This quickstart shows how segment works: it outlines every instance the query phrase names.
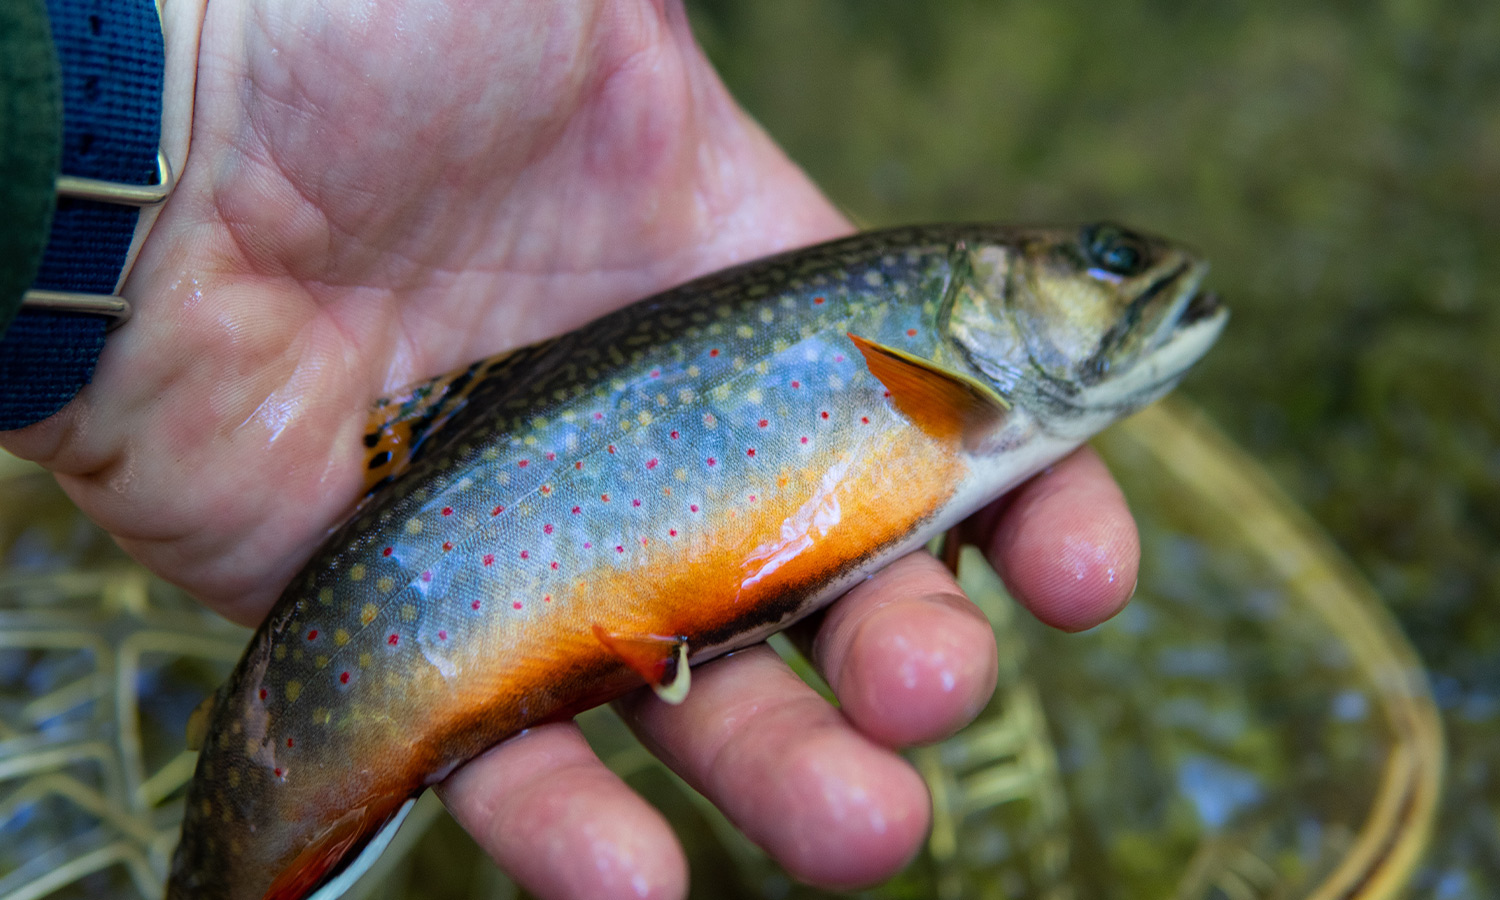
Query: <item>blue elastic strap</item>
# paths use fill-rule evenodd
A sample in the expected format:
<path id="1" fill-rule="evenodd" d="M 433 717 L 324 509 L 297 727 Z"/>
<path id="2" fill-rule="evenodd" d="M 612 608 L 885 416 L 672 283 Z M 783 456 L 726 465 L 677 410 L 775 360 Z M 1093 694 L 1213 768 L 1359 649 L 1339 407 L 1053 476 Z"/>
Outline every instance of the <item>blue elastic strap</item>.
<path id="1" fill-rule="evenodd" d="M 164 59 L 160 24 L 153 0 L 46 0 L 61 71 L 64 114 L 62 167 L 63 174 L 143 185 L 157 183 Z M 104 316 L 22 309 L 0 342 L 0 431 L 38 422 L 62 408 L 91 378 L 108 322 Z M 59 198 L 49 240 L 34 286 L 41 289 L 112 294 L 127 256 L 139 216 L 137 207 Z"/>

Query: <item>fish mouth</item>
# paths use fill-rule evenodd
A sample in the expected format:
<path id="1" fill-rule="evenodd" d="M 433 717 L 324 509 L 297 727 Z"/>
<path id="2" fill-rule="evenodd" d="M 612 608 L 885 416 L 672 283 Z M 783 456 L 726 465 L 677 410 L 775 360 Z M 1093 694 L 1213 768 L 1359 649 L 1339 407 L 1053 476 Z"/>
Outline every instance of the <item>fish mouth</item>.
<path id="1" fill-rule="evenodd" d="M 1217 314 L 1223 310 L 1221 298 L 1216 292 L 1206 291 L 1195 291 L 1189 297 L 1178 314 L 1174 325 L 1174 329 L 1190 326 Z"/>

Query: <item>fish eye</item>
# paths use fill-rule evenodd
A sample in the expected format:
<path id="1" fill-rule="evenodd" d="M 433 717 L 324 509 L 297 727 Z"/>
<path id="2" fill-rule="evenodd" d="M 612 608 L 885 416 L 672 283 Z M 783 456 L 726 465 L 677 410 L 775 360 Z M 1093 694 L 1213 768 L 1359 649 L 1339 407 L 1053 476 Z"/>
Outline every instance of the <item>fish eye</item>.
<path id="1" fill-rule="evenodd" d="M 1082 248 L 1090 265 L 1116 275 L 1129 277 L 1138 274 L 1146 268 L 1146 255 L 1135 238 L 1119 227 L 1109 224 L 1098 224 L 1085 227 L 1080 237 Z"/>

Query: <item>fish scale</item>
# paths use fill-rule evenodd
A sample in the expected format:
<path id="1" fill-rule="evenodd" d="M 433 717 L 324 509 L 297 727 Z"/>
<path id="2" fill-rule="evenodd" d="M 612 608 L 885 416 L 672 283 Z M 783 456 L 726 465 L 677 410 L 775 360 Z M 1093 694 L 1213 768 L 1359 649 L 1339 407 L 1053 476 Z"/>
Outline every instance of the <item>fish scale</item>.
<path id="1" fill-rule="evenodd" d="M 975 226 L 902 229 L 868 234 L 728 270 L 623 309 L 575 332 L 477 364 L 377 406 L 370 437 L 372 492 L 350 522 L 334 533 L 285 593 L 212 706 L 207 740 L 193 782 L 169 897 L 302 897 L 336 876 L 421 788 L 518 729 L 600 703 L 665 670 L 677 645 L 693 663 L 760 638 L 809 611 L 1081 439 L 1049 436 L 976 377 L 984 362 L 955 339 L 970 315 L 977 247 L 1001 247 L 1023 259 L 1026 249 L 1013 230 Z M 977 466 L 964 436 L 945 430 L 947 396 L 974 404 L 991 443 L 1015 458 L 1011 467 Z M 656 669 L 643 668 L 632 646 L 660 655 Z"/>

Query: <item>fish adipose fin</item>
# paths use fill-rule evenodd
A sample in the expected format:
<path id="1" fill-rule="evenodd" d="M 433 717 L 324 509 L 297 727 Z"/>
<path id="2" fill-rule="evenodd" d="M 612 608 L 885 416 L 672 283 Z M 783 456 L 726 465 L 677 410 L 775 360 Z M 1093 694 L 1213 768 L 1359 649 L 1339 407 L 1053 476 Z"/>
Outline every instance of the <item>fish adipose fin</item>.
<path id="1" fill-rule="evenodd" d="M 379 857 L 414 804 L 416 797 L 386 797 L 349 812 L 325 828 L 274 881 L 264 895 L 263 900 L 331 900 L 343 894 Z"/>
<path id="2" fill-rule="evenodd" d="M 673 705 L 679 704 L 686 698 L 690 685 L 690 668 L 687 661 L 687 644 L 685 638 L 654 635 L 624 635 L 608 631 L 595 623 L 593 633 L 603 646 L 623 663 L 642 677 L 662 700 Z"/>
<path id="3" fill-rule="evenodd" d="M 969 376 L 946 369 L 934 363 L 850 333 L 849 337 L 864 357 L 869 370 L 891 392 L 891 399 L 896 409 L 937 440 L 960 442 L 968 450 L 974 450 L 1007 416 L 1010 406 L 994 389 Z"/>

